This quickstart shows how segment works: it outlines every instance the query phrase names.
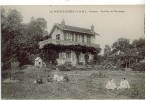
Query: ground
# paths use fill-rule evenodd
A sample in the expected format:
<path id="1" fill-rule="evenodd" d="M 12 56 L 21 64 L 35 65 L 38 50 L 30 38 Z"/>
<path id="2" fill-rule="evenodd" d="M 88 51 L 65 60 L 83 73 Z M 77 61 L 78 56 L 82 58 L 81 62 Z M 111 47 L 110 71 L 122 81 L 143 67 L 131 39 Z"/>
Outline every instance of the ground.
<path id="1" fill-rule="evenodd" d="M 96 70 L 84 71 L 77 70 L 73 71 L 63 71 L 61 72 L 62 74 L 67 73 L 70 80 L 68 83 L 62 82 L 57 82 L 49 83 L 46 81 L 48 73 L 50 75 L 54 74 L 52 73 L 54 72 L 46 68 L 40 68 L 32 67 L 24 70 L 18 71 L 20 70 L 13 72 L 13 74 L 12 75 L 14 79 L 19 81 L 13 82 L 9 82 L 5 81 L 8 79 L 3 79 L 2 82 L 2 99 L 94 99 L 98 98 L 107 99 L 134 99 L 132 98 L 141 99 L 145 99 L 145 73 L 141 72 L 125 71 L 112 71 L 108 70 L 100 71 Z M 113 91 L 104 89 L 107 82 L 110 78 L 114 78 L 116 85 L 119 85 L 120 80 L 122 77 L 126 77 L 126 78 L 129 82 L 131 86 L 131 89 L 123 90 L 115 90 Z M 34 81 L 39 74 L 43 79 L 43 84 L 34 84 Z M 103 77 L 99 76 L 98 72 L 104 75 Z M 6 76 L 8 72 L 3 72 L 3 75 Z M 93 73 L 95 73 L 94 77 Z M 9 77 L 4 77 L 7 78 Z"/>

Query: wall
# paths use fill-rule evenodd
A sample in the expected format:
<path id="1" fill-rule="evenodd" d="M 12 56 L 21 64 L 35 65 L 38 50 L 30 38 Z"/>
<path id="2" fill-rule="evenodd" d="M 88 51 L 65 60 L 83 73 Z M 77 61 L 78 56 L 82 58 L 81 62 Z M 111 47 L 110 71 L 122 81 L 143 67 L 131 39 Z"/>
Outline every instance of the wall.
<path id="1" fill-rule="evenodd" d="M 42 59 L 37 59 L 39 60 L 35 60 L 35 66 L 37 66 L 42 67 L 43 65 Z M 40 61 L 40 65 L 39 63 Z"/>
<path id="2" fill-rule="evenodd" d="M 65 63 L 68 59 L 66 57 L 66 52 L 60 52 L 59 54 L 59 58 L 57 59 L 58 65 L 65 64 Z M 70 51 L 71 53 L 71 57 L 70 61 L 73 66 L 75 66 L 77 62 L 76 55 L 74 51 Z"/>
<path id="3" fill-rule="evenodd" d="M 64 40 L 64 36 L 63 31 L 62 31 L 58 28 L 55 27 L 55 28 L 52 34 L 52 39 L 56 39 L 56 35 L 59 34 L 60 34 L 60 40 Z"/>

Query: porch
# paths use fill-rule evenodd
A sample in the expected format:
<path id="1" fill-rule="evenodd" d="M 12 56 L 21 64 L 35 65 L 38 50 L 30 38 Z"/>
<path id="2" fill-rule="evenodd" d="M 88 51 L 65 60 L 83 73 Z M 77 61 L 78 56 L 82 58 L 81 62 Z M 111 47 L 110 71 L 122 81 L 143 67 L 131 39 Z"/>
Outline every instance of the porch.
<path id="1" fill-rule="evenodd" d="M 64 52 L 60 52 L 59 54 L 59 58 L 57 60 L 57 64 L 60 65 L 65 64 L 67 62 L 74 66 L 77 64 L 82 64 L 83 65 L 87 63 L 85 62 L 90 62 L 91 58 L 92 60 L 94 56 L 90 53 L 86 54 L 89 56 L 86 58 L 85 59 L 85 54 L 84 54 L 81 52 L 78 54 L 77 55 L 75 51 L 66 51 Z"/>
<path id="2" fill-rule="evenodd" d="M 92 43 L 78 42 L 73 41 L 61 40 L 52 39 L 49 39 L 39 42 L 39 48 L 42 49 L 46 44 L 50 44 L 61 45 L 66 45 L 64 46 L 71 45 L 77 45 L 88 46 L 89 48 L 89 46 L 97 48 L 100 48 L 100 45 L 98 44 Z"/>

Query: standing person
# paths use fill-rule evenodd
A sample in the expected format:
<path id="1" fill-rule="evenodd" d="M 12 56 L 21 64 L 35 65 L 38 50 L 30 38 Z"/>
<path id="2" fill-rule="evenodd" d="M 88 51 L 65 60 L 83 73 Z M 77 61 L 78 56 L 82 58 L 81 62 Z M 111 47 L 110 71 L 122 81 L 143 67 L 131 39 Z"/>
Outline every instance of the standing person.
<path id="1" fill-rule="evenodd" d="M 129 82 L 124 78 L 126 77 L 123 77 L 120 82 L 120 87 L 119 85 L 118 89 L 129 89 L 130 87 Z"/>
<path id="2" fill-rule="evenodd" d="M 114 84 L 114 79 L 110 79 L 107 83 L 105 87 L 106 89 L 115 90 L 117 88 L 115 82 Z"/>

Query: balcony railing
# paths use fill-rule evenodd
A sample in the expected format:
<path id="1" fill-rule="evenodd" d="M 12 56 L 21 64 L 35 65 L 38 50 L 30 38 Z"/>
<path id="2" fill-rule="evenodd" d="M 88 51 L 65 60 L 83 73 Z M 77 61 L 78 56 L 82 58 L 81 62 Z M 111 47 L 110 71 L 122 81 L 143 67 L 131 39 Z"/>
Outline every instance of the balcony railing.
<path id="1" fill-rule="evenodd" d="M 75 42 L 75 41 L 61 40 L 52 39 L 49 39 L 39 42 L 39 48 L 41 49 L 45 46 L 43 45 L 50 44 L 60 45 L 58 44 L 63 45 L 78 45 L 87 46 L 91 46 L 96 48 L 100 48 L 100 45 L 99 44 L 91 43 Z"/>

